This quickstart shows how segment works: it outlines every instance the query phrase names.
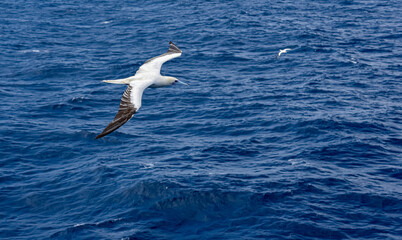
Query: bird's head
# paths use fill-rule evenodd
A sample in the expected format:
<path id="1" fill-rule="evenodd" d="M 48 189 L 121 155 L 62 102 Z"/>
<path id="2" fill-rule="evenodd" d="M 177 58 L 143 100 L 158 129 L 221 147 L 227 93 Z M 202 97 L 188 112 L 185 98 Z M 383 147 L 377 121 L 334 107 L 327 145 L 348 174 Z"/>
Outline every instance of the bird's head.
<path id="1" fill-rule="evenodd" d="M 174 77 L 170 77 L 169 76 L 165 77 L 165 78 L 168 83 L 168 85 L 173 85 L 177 83 L 182 83 L 180 84 L 188 85 L 188 84 L 181 81 Z"/>

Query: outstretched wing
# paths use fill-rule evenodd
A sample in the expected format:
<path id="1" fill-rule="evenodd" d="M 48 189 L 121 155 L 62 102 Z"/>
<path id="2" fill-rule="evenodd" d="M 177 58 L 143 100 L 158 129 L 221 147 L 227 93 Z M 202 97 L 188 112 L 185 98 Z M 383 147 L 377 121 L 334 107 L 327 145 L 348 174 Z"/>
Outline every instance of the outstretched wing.
<path id="1" fill-rule="evenodd" d="M 153 83 L 149 81 L 135 81 L 130 83 L 124 93 L 121 100 L 118 112 L 112 122 L 108 124 L 108 126 L 104 129 L 102 133 L 97 136 L 96 135 L 96 139 L 100 138 L 109 134 L 116 130 L 132 118 L 133 115 L 138 111 L 141 106 L 142 94 L 145 89 Z"/>
<path id="2" fill-rule="evenodd" d="M 182 52 L 174 43 L 170 42 L 169 43 L 169 48 L 168 52 L 165 53 L 156 57 L 152 58 L 148 60 L 141 66 L 137 72 L 138 73 L 143 71 L 147 72 L 158 73 L 159 75 L 162 64 L 174 58 L 181 56 Z"/>

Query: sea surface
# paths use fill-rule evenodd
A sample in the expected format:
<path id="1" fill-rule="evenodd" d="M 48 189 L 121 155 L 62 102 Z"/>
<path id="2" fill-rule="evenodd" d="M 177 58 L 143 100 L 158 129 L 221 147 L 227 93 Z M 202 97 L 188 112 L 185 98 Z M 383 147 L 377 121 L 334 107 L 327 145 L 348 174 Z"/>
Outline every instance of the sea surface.
<path id="1" fill-rule="evenodd" d="M 197 1 L 120 1 L 2 0 L 0 7 L 0 239 L 371 239 L 402 239 L 402 1 L 355 0 Z M 125 86 L 104 83 L 100 80 L 124 78 L 133 75 L 146 60 L 167 51 L 170 40 L 183 50 L 182 56 L 164 64 L 162 74 L 176 77 L 189 84 L 145 90 L 141 109 L 130 121 L 113 133 L 100 139 L 94 139 L 116 115 Z M 278 49 L 292 49 L 276 59 Z"/>

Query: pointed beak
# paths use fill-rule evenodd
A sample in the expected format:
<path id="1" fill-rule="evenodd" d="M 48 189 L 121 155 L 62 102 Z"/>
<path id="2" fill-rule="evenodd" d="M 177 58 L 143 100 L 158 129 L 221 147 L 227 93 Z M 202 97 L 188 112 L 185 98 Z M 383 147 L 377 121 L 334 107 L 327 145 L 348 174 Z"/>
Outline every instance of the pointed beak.
<path id="1" fill-rule="evenodd" d="M 189 86 L 188 84 L 179 80 L 177 80 L 178 82 L 184 85 Z"/>

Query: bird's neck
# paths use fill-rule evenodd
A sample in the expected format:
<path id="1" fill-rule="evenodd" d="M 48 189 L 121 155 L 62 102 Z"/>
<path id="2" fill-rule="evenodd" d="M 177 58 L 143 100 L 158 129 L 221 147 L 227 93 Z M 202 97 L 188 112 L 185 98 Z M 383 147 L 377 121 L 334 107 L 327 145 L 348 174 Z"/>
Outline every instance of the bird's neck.
<path id="1" fill-rule="evenodd" d="M 159 76 L 155 79 L 155 83 L 150 86 L 151 88 L 155 88 L 169 86 L 173 83 L 172 82 L 171 77 L 163 76 L 161 75 Z"/>

